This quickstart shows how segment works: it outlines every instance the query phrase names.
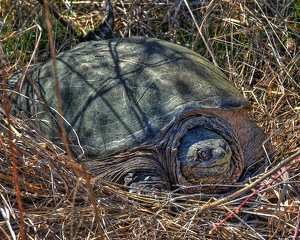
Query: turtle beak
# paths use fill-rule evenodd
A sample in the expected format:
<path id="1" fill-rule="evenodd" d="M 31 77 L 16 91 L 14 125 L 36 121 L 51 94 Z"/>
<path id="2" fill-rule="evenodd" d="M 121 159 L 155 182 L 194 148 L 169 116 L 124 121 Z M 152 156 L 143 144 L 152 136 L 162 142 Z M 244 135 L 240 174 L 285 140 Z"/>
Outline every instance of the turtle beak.
<path id="1" fill-rule="evenodd" d="M 222 148 L 218 148 L 213 150 L 213 157 L 214 159 L 212 163 L 213 165 L 215 161 L 215 165 L 217 166 L 224 167 L 227 165 L 229 166 L 231 158 L 231 156 L 227 154 L 225 150 Z"/>

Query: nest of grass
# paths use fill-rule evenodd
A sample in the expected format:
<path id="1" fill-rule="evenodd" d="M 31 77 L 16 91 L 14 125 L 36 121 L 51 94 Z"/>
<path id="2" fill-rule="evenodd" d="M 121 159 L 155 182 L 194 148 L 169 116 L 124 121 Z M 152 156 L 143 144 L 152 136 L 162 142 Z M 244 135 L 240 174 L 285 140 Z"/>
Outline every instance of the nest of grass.
<path id="1" fill-rule="evenodd" d="M 23 2 L 8 0 L 0 3 L 2 20 L 0 28 L 0 71 L 1 76 L 0 137 L 0 239 L 184 239 L 296 239 L 299 228 L 299 201 L 300 185 L 299 181 L 300 129 L 300 86 L 300 35 L 299 24 L 300 20 L 299 3 L 292 1 L 241 1 L 190 1 L 183 0 L 171 1 L 117 1 L 114 6 L 115 18 L 115 36 L 137 35 L 161 38 L 191 48 L 220 67 L 253 105 L 252 117 L 269 135 L 269 140 L 273 147 L 272 152 L 266 152 L 265 164 L 260 175 L 240 183 L 230 192 L 220 195 L 195 194 L 191 195 L 162 195 L 158 197 L 129 193 L 125 187 L 99 179 L 95 181 L 81 164 L 73 161 L 64 150 L 54 145 L 21 111 L 13 117 L 9 112 L 13 105 L 5 90 L 9 74 L 29 63 L 41 62 L 49 59 L 50 51 L 44 8 L 39 2 L 32 0 Z M 105 14 L 104 3 L 86 1 L 70 2 L 53 1 L 49 4 L 54 12 L 59 13 L 77 35 L 94 28 L 96 24 Z M 50 15 L 56 52 L 67 50 L 76 43 L 61 21 Z"/>

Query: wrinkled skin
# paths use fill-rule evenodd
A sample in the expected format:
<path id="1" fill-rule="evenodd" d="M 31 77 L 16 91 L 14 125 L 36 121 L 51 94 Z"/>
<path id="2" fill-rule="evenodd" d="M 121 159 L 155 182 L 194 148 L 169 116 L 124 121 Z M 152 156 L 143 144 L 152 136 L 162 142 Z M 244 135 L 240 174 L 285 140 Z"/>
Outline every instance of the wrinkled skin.
<path id="1" fill-rule="evenodd" d="M 178 149 L 178 158 L 180 162 L 181 166 L 181 172 L 188 182 L 195 184 L 204 183 L 213 183 L 215 178 L 216 180 L 220 174 L 224 174 L 229 171 L 231 158 L 232 154 L 230 147 L 226 141 L 219 135 L 209 130 L 195 127 L 188 131 L 186 135 L 182 139 L 180 142 L 180 145 Z"/>
<path id="2" fill-rule="evenodd" d="M 182 138 L 178 147 L 177 156 L 177 161 L 180 166 L 180 171 L 185 179 L 192 185 L 205 184 L 211 184 L 216 183 L 225 176 L 230 176 L 230 170 L 232 166 L 232 152 L 230 146 L 225 139 L 218 134 L 201 126 L 197 126 L 190 129 L 187 132 Z M 129 191 L 132 192 L 144 193 L 141 189 L 154 192 L 167 192 L 172 187 L 167 184 L 168 180 L 163 180 L 156 171 L 150 172 L 139 171 L 137 172 L 129 172 L 124 176 L 124 184 L 130 187 Z M 159 170 L 158 166 L 156 169 Z"/>

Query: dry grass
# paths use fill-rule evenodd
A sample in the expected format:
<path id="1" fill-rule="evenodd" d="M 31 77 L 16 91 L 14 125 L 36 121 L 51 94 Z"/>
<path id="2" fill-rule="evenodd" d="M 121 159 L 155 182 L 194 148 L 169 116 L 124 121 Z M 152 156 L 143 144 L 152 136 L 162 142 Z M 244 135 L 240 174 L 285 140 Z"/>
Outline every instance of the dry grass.
<path id="1" fill-rule="evenodd" d="M 299 198 L 300 104 L 300 45 L 300 22 L 299 3 L 292 1 L 201 1 L 133 1 L 123 0 L 115 4 L 116 26 L 116 36 L 139 35 L 162 38 L 192 48 L 212 61 L 225 71 L 233 83 L 240 89 L 253 105 L 253 118 L 269 135 L 275 151 L 268 153 L 262 174 L 237 186 L 237 190 L 247 186 L 250 182 L 256 182 L 245 191 L 231 191 L 227 197 L 217 201 L 213 196 L 199 194 L 190 196 L 185 195 L 167 196 L 155 199 L 149 196 L 130 194 L 124 187 L 102 181 L 90 182 L 84 169 L 69 158 L 63 150 L 54 145 L 21 113 L 14 117 L 8 115 L 9 107 L 14 107 L 7 100 L 3 86 L 1 91 L 0 150 L 0 239 L 20 239 L 23 233 L 27 239 L 233 239 L 295 239 L 299 228 Z M 43 7 L 36 1 L 0 1 L 0 12 L 2 21 L 6 23 L 1 31 L 0 43 L 6 56 L 0 51 L 0 71 L 3 84 L 10 73 L 29 62 L 39 62 L 47 60 L 50 54 Z M 104 14 L 101 4 L 88 1 L 80 2 L 54 1 L 50 5 L 72 23 L 72 28 L 79 33 L 93 27 Z M 55 47 L 58 52 L 66 50 L 74 44 L 74 40 L 61 24 L 51 17 L 54 31 Z M 240 205 L 239 211 L 215 229 L 213 228 Z M 275 171 L 276 164 L 282 164 L 279 171 Z M 249 200 L 240 207 L 248 196 Z M 33 51 L 38 45 L 38 52 Z M 99 218 L 94 214 L 99 211 Z M 42 36 L 39 28 L 43 29 Z"/>

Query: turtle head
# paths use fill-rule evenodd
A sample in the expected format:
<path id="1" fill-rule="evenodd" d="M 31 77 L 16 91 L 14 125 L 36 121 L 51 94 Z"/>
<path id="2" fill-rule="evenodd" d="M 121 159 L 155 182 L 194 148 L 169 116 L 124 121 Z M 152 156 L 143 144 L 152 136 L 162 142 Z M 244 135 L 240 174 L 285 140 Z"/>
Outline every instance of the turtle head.
<path id="1" fill-rule="evenodd" d="M 230 164 L 231 160 L 232 152 L 229 145 L 221 136 L 214 132 L 200 127 L 194 127 L 185 134 L 180 141 L 180 144 L 178 148 L 178 159 L 180 162 L 180 169 L 182 174 L 188 182 L 195 184 L 202 183 L 215 183 L 222 179 L 227 177 L 226 173 L 230 171 Z"/>

